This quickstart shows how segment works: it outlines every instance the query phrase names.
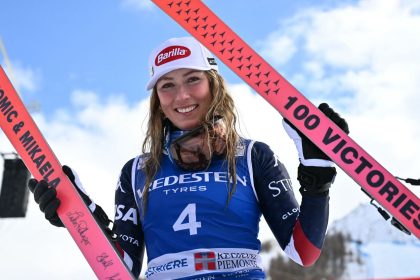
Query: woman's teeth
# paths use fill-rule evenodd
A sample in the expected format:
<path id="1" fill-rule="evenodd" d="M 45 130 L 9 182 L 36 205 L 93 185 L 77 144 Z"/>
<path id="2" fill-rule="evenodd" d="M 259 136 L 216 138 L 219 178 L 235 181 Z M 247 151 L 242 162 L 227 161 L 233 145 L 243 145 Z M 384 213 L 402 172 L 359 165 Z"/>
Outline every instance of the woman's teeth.
<path id="1" fill-rule="evenodd" d="M 190 112 L 196 108 L 197 106 L 195 105 L 194 105 L 187 107 L 183 108 L 179 108 L 175 109 L 178 110 L 176 111 L 182 113 L 186 113 Z"/>

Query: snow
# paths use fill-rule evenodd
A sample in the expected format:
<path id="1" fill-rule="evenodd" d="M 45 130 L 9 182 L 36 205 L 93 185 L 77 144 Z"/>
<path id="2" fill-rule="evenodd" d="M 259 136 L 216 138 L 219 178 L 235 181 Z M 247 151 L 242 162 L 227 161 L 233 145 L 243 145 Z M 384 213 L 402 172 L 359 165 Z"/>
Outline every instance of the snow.
<path id="1" fill-rule="evenodd" d="M 412 235 L 407 235 L 391 225 L 390 220 L 385 220 L 378 212 L 375 207 L 367 203 L 368 204 L 361 204 L 347 215 L 331 224 L 328 230 L 328 234 L 340 232 L 347 236 L 348 240 L 346 246 L 348 251 L 351 255 L 347 257 L 346 270 L 342 279 L 349 280 L 393 280 L 420 279 L 420 240 Z M 271 247 L 270 251 L 262 253 L 263 265 L 266 271 L 268 272 L 271 259 L 281 256 L 285 256 L 276 242 L 271 240 Z"/>
<path id="2" fill-rule="evenodd" d="M 344 279 L 396 279 L 407 278 L 420 279 L 420 242 L 415 236 L 406 234 L 397 229 L 382 217 L 372 205 L 366 204 L 362 204 L 346 216 L 332 224 L 330 231 L 335 232 L 339 231 L 351 237 L 348 245 L 349 249 L 354 255 L 360 257 L 361 263 L 357 263 L 355 258 L 347 263 L 347 268 Z"/>

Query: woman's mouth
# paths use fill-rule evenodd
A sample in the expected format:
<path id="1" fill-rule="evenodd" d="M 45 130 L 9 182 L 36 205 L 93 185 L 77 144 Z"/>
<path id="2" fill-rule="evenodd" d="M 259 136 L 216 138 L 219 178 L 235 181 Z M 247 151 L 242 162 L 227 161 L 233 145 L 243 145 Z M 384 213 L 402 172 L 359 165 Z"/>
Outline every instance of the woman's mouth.
<path id="1" fill-rule="evenodd" d="M 197 105 L 191 105 L 191 106 L 179 108 L 176 108 L 176 111 L 180 113 L 188 113 L 192 111 L 197 107 L 199 106 Z"/>

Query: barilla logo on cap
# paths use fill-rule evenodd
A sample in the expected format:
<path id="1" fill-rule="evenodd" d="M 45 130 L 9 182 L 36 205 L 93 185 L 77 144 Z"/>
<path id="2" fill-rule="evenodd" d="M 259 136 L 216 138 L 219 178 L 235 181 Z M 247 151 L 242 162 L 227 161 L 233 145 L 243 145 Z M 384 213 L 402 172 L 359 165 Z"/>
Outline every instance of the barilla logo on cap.
<path id="1" fill-rule="evenodd" d="M 156 57 L 155 60 L 155 65 L 158 66 L 179 59 L 187 57 L 191 54 L 191 50 L 183 46 L 169 46 L 161 51 Z"/>

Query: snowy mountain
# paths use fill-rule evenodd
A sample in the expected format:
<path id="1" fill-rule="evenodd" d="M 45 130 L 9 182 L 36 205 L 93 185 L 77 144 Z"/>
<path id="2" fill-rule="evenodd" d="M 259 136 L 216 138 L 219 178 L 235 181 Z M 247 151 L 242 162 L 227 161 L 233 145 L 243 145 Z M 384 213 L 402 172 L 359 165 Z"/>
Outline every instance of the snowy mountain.
<path id="1" fill-rule="evenodd" d="M 414 236 L 405 234 L 390 224 L 389 220 L 385 221 L 375 208 L 369 204 L 362 204 L 346 216 L 332 224 L 328 233 L 333 233 L 340 232 L 349 237 L 346 246 L 353 257 L 347 262 L 347 266 L 344 279 L 420 279 L 420 240 Z"/>
<path id="2" fill-rule="evenodd" d="M 344 217 L 331 224 L 328 230 L 328 237 L 341 232 L 345 237 L 345 268 L 343 276 L 334 280 L 342 279 L 349 280 L 420 280 L 420 240 L 412 235 L 408 235 L 391 225 L 390 219 L 386 221 L 378 212 L 374 206 L 367 203 L 360 205 Z M 274 258 L 282 257 L 285 261 L 287 258 L 280 248 L 275 240 L 270 240 L 264 243 L 265 248 L 262 253 L 263 266 L 268 273 L 271 262 Z M 299 279 L 295 277 L 287 278 L 287 273 L 283 270 L 285 279 Z M 323 255 L 328 255 L 326 246 L 324 246 Z"/>

